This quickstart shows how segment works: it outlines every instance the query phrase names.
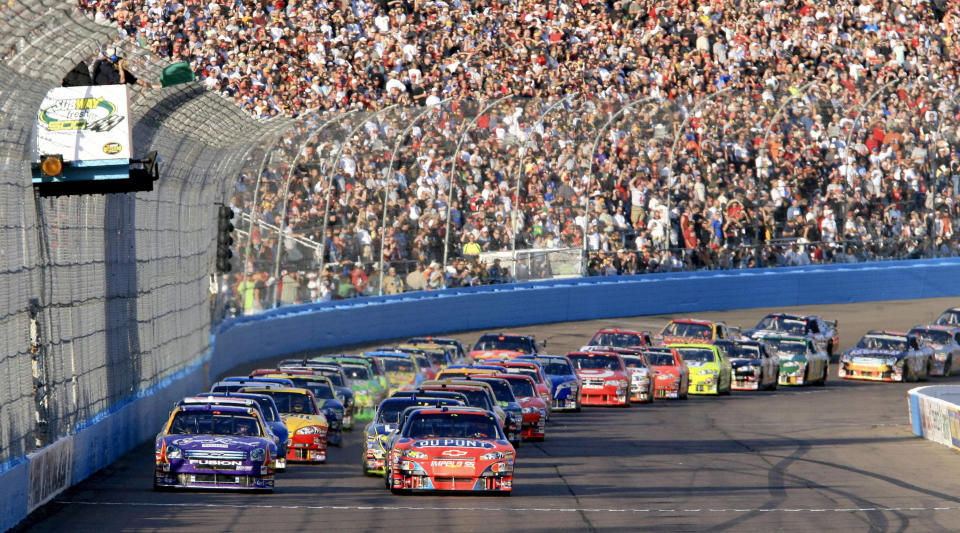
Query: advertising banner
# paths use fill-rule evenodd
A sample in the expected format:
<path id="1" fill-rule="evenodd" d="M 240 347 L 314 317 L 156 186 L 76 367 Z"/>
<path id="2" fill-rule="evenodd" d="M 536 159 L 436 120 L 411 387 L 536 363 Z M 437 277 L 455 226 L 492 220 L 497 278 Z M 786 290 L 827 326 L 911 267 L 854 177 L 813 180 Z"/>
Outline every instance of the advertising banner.
<path id="1" fill-rule="evenodd" d="M 29 481 L 27 497 L 28 513 L 44 504 L 72 484 L 72 477 L 74 446 L 73 437 L 67 436 L 28 456 L 29 464 Z"/>
<path id="2" fill-rule="evenodd" d="M 81 161 L 109 161 L 126 162 L 131 156 L 132 135 L 130 127 L 128 94 L 126 85 L 106 85 L 100 86 L 65 87 L 52 88 L 46 95 L 37 114 L 34 161 L 39 161 L 42 155 L 61 155 L 64 162 Z"/>

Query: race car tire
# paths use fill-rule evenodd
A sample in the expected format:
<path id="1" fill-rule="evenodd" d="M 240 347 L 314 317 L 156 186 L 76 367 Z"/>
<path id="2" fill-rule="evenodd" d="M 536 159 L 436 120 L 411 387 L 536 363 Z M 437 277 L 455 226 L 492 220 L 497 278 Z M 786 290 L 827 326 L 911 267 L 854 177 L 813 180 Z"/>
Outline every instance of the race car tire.
<path id="1" fill-rule="evenodd" d="M 386 470 L 384 476 L 383 475 L 384 488 L 390 490 L 392 489 L 391 485 L 390 480 L 392 476 L 389 470 Z"/>
<path id="2" fill-rule="evenodd" d="M 929 359 L 928 360 L 925 369 L 923 380 L 924 381 L 928 381 L 930 376 L 931 370 L 931 363 Z"/>
<path id="3" fill-rule="evenodd" d="M 775 374 L 774 378 L 771 383 L 767 386 L 767 390 L 770 391 L 774 391 L 778 389 L 779 377 L 779 369 Z"/>

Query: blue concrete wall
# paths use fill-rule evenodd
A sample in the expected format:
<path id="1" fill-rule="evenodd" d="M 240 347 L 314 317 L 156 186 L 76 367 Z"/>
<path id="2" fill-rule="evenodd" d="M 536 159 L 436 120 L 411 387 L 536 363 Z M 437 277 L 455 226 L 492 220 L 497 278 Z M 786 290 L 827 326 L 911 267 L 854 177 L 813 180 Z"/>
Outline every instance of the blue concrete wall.
<path id="1" fill-rule="evenodd" d="M 424 334 L 438 334 L 451 331 L 654 314 L 867 301 L 960 296 L 960 259 L 928 260 L 731 271 L 703 271 L 632 276 L 581 278 L 423 292 L 286 307 L 221 323 L 216 333 L 211 372 L 218 375 L 234 365 L 297 351 Z"/>

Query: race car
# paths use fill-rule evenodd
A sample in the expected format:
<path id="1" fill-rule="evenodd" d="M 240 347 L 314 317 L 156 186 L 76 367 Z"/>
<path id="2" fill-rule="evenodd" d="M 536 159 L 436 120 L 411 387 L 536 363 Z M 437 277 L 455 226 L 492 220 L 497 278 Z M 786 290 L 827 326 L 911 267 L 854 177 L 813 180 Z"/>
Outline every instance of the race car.
<path id="1" fill-rule="evenodd" d="M 383 369 L 388 381 L 388 393 L 392 394 L 399 390 L 409 390 L 417 387 L 424 380 L 418 370 L 418 366 L 409 353 L 390 351 L 365 352 L 365 355 L 375 358 Z"/>
<path id="2" fill-rule="evenodd" d="M 768 353 L 775 355 L 779 358 L 779 374 L 778 385 L 825 385 L 829 371 L 829 357 L 825 351 L 820 350 L 810 338 L 778 335 L 762 337 L 760 340 L 765 346 Z"/>
<path id="3" fill-rule="evenodd" d="M 279 365 L 281 369 L 302 370 L 307 370 L 318 376 L 322 376 L 328 378 L 334 388 L 336 399 L 340 401 L 344 409 L 342 424 L 343 430 L 352 430 L 355 406 L 355 394 L 351 388 L 349 380 L 341 367 L 338 359 L 325 356 L 319 356 L 307 361 L 299 362 L 292 360 L 284 361 Z"/>
<path id="4" fill-rule="evenodd" d="M 469 354 L 469 358 L 473 361 L 479 361 L 493 359 L 513 358 L 525 354 L 538 354 L 538 344 L 533 336 L 497 333 L 498 334 L 485 334 L 480 337 Z M 540 346 L 546 346 L 544 341 Z"/>
<path id="5" fill-rule="evenodd" d="M 655 395 L 655 376 L 656 372 L 649 368 L 644 357 L 642 356 L 640 351 L 635 351 L 620 349 L 616 351 L 621 357 L 630 377 L 630 401 L 634 403 L 653 403 Z"/>
<path id="6" fill-rule="evenodd" d="M 544 440 L 549 405 L 541 399 L 537 393 L 533 379 L 528 376 L 517 374 L 496 374 L 495 377 L 507 380 L 522 408 L 522 438 L 531 440 L 540 441 Z"/>
<path id="7" fill-rule="evenodd" d="M 293 387 L 305 389 L 310 392 L 327 421 L 328 425 L 327 441 L 329 445 L 338 447 L 342 445 L 343 425 L 345 410 L 342 402 L 335 397 L 335 391 L 329 378 L 322 376 L 316 375 L 308 371 L 282 370 L 267 370 L 274 373 L 260 374 L 256 377 L 267 378 L 280 378 L 287 379 L 293 382 Z M 251 374 L 257 374 L 259 370 Z"/>
<path id="8" fill-rule="evenodd" d="M 396 347 L 400 350 L 416 350 L 424 354 L 429 360 L 433 368 L 434 372 L 438 372 L 450 365 L 460 363 L 455 346 L 423 342 L 425 343 L 405 343 Z"/>
<path id="9" fill-rule="evenodd" d="M 730 338 L 733 333 L 723 322 L 719 322 L 687 318 L 671 320 L 654 339 L 656 343 L 666 345 L 686 343 L 699 344 L 708 344 L 720 339 Z"/>
<path id="10" fill-rule="evenodd" d="M 286 467 L 286 443 L 289 437 L 288 431 L 272 398 L 267 395 L 236 393 L 207 393 L 194 398 L 185 398 L 181 403 L 208 404 L 215 404 L 222 401 L 227 402 L 233 400 L 247 402 L 253 402 L 260 410 L 261 418 L 276 442 L 276 450 L 271 454 L 275 459 L 275 472 L 283 472 Z"/>
<path id="11" fill-rule="evenodd" d="M 929 377 L 933 356 L 933 350 L 924 344 L 917 335 L 902 332 L 884 331 L 870 331 L 863 336 L 855 347 L 844 352 L 841 357 L 838 373 L 841 378 L 880 381 L 898 381 L 902 382 L 924 380 Z"/>
<path id="12" fill-rule="evenodd" d="M 405 408 L 413 406 L 432 406 L 436 407 L 451 406 L 464 406 L 465 402 L 458 400 L 414 395 L 407 398 L 389 398 L 380 403 L 374 419 L 364 428 L 365 438 L 362 456 L 362 468 L 364 475 L 384 475 L 385 465 L 388 456 L 387 452 L 388 448 L 387 443 L 391 435 L 399 429 L 398 424 L 400 414 Z"/>
<path id="13" fill-rule="evenodd" d="M 568 411 L 579 412 L 581 408 L 580 399 L 580 384 L 579 379 L 570 361 L 565 356 L 551 355 L 525 355 L 516 360 L 521 361 L 528 359 L 538 362 L 550 385 L 551 401 L 547 402 L 551 411 Z"/>
<path id="14" fill-rule="evenodd" d="M 448 379 L 440 381 L 432 381 L 424 382 L 418 390 L 422 390 L 424 395 L 433 391 L 443 392 L 447 391 L 461 393 L 466 397 L 468 406 L 476 407 L 493 412 L 500 423 L 505 433 L 511 430 L 510 425 L 514 426 L 513 430 L 519 434 L 522 420 L 515 420 L 497 402 L 491 386 L 487 383 L 468 381 L 464 379 Z"/>
<path id="15" fill-rule="evenodd" d="M 240 392 L 255 394 L 267 394 L 273 398 L 289 433 L 287 445 L 287 461 L 312 462 L 325 462 L 327 454 L 327 435 L 329 426 L 326 418 L 320 411 L 310 390 L 297 388 L 245 388 Z"/>
<path id="16" fill-rule="evenodd" d="M 615 328 L 605 328 L 597 331 L 591 338 L 587 345 L 581 347 L 578 351 L 596 351 L 603 348 L 628 348 L 647 347 L 652 345 L 651 333 L 645 331 L 623 330 Z"/>
<path id="17" fill-rule="evenodd" d="M 655 371 L 654 382 L 654 393 L 657 398 L 687 399 L 689 387 L 689 368 L 676 350 L 669 348 L 646 348 L 642 353 L 651 369 Z"/>
<path id="18" fill-rule="evenodd" d="M 917 326 L 911 329 L 909 333 L 917 336 L 933 351 L 929 375 L 934 376 L 950 376 L 954 370 L 960 368 L 960 326 L 929 325 L 927 326 Z"/>
<path id="19" fill-rule="evenodd" d="M 155 440 L 155 474 L 153 478 L 154 491 L 169 488 L 210 489 L 238 489 L 274 491 L 274 457 L 271 451 L 277 449 L 256 407 L 200 404 L 196 405 L 182 405 L 173 409 L 167 422 Z"/>
<path id="20" fill-rule="evenodd" d="M 483 491 L 509 495 L 512 489 L 515 454 L 513 446 L 508 442 L 492 412 L 470 407 L 421 408 L 408 416 L 390 452 L 390 460 L 386 480 L 391 492 L 398 493 L 413 491 Z"/>
<path id="21" fill-rule="evenodd" d="M 451 358 L 453 364 L 460 364 L 466 362 L 467 354 L 462 344 L 456 339 L 440 337 L 427 336 L 423 337 L 414 337 L 407 339 L 406 344 L 417 345 L 423 344 L 443 346 L 447 348 L 451 349 Z"/>
<path id="22" fill-rule="evenodd" d="M 376 413 L 376 409 L 379 404 L 387 395 L 387 390 L 375 376 L 372 360 L 364 358 L 344 358 L 338 359 L 345 375 L 348 379 L 354 395 L 355 406 L 354 415 L 355 419 L 366 421 L 371 420 Z"/>
<path id="23" fill-rule="evenodd" d="M 667 347 L 674 349 L 682 358 L 689 369 L 689 379 L 688 394 L 714 394 L 718 395 L 730 393 L 732 382 L 732 368 L 730 362 L 714 344 L 672 344 Z"/>
<path id="24" fill-rule="evenodd" d="M 619 406 L 630 407 L 629 377 L 622 359 L 618 354 L 609 352 L 571 352 L 566 355 L 571 362 L 581 382 L 581 401 L 583 405 Z"/>
<path id="25" fill-rule="evenodd" d="M 719 340 L 714 343 L 730 362 L 733 372 L 732 390 L 774 390 L 778 387 L 780 365 L 778 356 L 769 354 L 761 341 L 745 341 Z"/>
<path id="26" fill-rule="evenodd" d="M 812 316 L 781 313 L 773 313 L 767 315 L 757 324 L 755 328 L 744 333 L 745 336 L 755 340 L 774 335 L 797 336 L 807 337 L 813 341 L 817 351 L 821 351 L 832 357 L 836 352 L 839 346 L 838 322 L 824 320 L 817 316 Z"/>

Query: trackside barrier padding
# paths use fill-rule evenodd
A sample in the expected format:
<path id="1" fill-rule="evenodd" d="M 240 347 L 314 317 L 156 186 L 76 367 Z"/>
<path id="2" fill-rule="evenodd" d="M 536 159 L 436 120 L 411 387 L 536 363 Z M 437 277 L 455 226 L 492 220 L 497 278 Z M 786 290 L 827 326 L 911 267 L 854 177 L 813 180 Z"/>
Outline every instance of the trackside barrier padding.
<path id="1" fill-rule="evenodd" d="M 687 272 L 611 277 L 580 278 L 420 292 L 286 307 L 223 322 L 216 330 L 210 373 L 216 376 L 238 364 L 309 349 L 452 331 L 629 316 L 752 308 L 954 296 L 960 295 L 960 258 L 831 265 L 790 268 Z"/>
<path id="2" fill-rule="evenodd" d="M 940 385 L 914 388 L 908 392 L 909 417 L 913 432 L 918 436 L 960 451 L 960 385 Z"/>

